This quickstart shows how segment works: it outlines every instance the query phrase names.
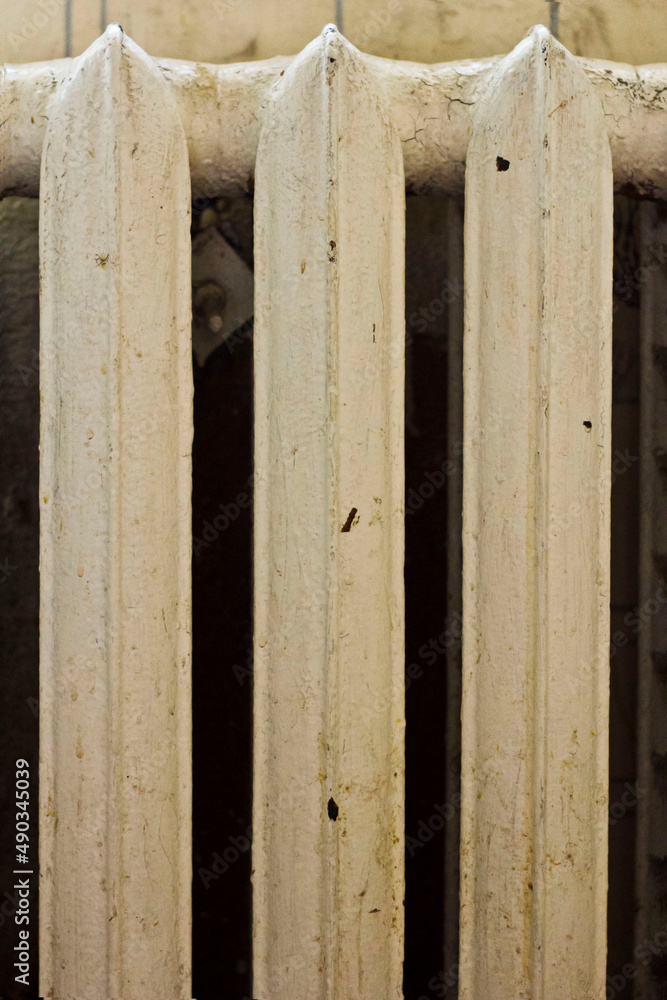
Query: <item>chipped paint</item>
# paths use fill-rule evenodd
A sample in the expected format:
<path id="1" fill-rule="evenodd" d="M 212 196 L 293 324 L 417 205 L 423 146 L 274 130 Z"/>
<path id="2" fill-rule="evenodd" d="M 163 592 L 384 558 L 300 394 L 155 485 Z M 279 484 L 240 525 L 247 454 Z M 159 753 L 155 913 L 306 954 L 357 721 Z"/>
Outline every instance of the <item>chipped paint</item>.
<path id="1" fill-rule="evenodd" d="M 403 925 L 403 777 L 404 701 L 403 574 L 404 183 L 400 143 L 376 80 L 360 53 L 330 27 L 291 64 L 273 93 L 259 146 L 255 200 L 255 435 L 257 484 L 255 498 L 255 697 L 253 853 L 254 929 L 254 995 L 272 1000 L 402 997 Z M 374 328 L 375 341 L 358 333 Z"/>
<path id="2" fill-rule="evenodd" d="M 612 177 L 610 151 L 600 102 L 579 63 L 542 28 L 537 28 L 498 67 L 476 116 L 466 169 L 465 259 L 463 621 L 463 703 L 460 1000 L 552 1000 L 597 1000 L 605 994 L 607 865 L 608 705 L 612 226 Z M 556 207 L 551 213 L 535 211 L 535 205 Z M 510 168 L 498 171 L 498 155 Z M 592 425 L 582 432 L 582 413 Z"/>
<path id="3" fill-rule="evenodd" d="M 68 65 L 47 125 L 40 198 L 41 334 L 40 382 L 42 390 L 40 476 L 45 504 L 41 505 L 40 752 L 40 996 L 106 1000 L 111 997 L 190 999 L 191 765 L 190 742 L 190 450 L 192 434 L 190 324 L 190 186 L 185 138 L 168 89 L 154 63 L 114 25 L 88 51 Z M 164 245 L 153 234 L 169 235 Z M 138 142 L 142 155 L 131 157 Z"/>

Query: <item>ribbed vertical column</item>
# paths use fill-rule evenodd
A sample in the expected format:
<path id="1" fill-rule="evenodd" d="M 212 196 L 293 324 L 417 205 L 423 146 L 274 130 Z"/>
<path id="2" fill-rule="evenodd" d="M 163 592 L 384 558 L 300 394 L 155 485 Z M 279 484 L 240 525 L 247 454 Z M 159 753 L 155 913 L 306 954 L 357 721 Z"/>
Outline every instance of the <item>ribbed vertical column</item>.
<path id="1" fill-rule="evenodd" d="M 274 94 L 260 141 L 255 198 L 255 341 L 256 457 L 255 554 L 254 996 L 282 1000 L 375 1000 L 401 997 L 403 926 L 403 774 L 404 711 L 403 562 L 404 182 L 400 145 L 377 86 L 360 53 L 330 26 L 289 65 Z"/>
<path id="2" fill-rule="evenodd" d="M 612 182 L 610 153 L 600 104 L 575 60 L 540 26 L 499 65 L 475 119 L 466 168 L 464 389 L 465 393 L 463 585 L 464 598 L 461 895 L 461 998 L 530 999 L 597 1000 L 605 991 L 607 860 Z"/>
<path id="3" fill-rule="evenodd" d="M 51 116 L 45 140 L 41 182 L 41 759 L 40 850 L 41 872 L 41 994 L 50 998 L 190 998 L 191 761 L 190 710 L 190 501 L 191 399 L 189 181 L 187 148 L 180 122 L 164 81 L 149 58 L 114 25 L 76 61 Z"/>
<path id="4" fill-rule="evenodd" d="M 635 951 L 638 973 L 635 989 L 638 1000 L 658 1000 L 663 994 L 664 970 L 654 956 L 664 950 L 667 940 L 667 736 L 667 526 L 665 519 L 667 491 L 667 271 L 663 262 L 667 238 L 667 225 L 657 204 L 644 204 L 640 210 L 641 297 L 640 480 L 641 509 L 640 514 L 639 607 L 636 624 L 639 663 L 636 888 L 637 909 Z"/>

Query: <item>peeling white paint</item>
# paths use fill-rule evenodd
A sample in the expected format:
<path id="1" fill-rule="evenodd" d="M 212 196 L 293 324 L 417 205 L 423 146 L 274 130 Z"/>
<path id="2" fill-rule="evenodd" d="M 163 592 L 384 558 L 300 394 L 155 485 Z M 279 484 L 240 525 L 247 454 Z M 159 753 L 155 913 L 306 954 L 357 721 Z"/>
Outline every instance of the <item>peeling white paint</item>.
<path id="1" fill-rule="evenodd" d="M 246 63 L 218 65 L 159 58 L 154 61 L 174 92 L 188 142 L 194 197 L 236 194 L 252 188 L 259 136 L 270 90 L 293 59 L 279 57 L 268 60 Z M 431 65 L 360 55 L 373 73 L 389 104 L 402 145 L 407 187 L 414 192 L 463 194 L 467 146 L 479 102 L 500 57 Z M 630 184 L 640 194 L 667 199 L 667 131 L 661 124 L 667 108 L 667 65 L 639 66 L 581 58 L 575 60 L 584 70 L 605 110 L 605 125 L 611 144 L 616 190 Z M 37 194 L 40 158 L 44 131 L 59 86 L 67 74 L 70 60 L 55 60 L 51 63 L 0 66 L 0 138 L 0 194 Z"/>
<path id="2" fill-rule="evenodd" d="M 42 165 L 40 232 L 41 288 L 41 383 L 40 866 L 40 994 L 46 997 L 117 998 L 190 998 L 191 838 L 190 605 L 192 385 L 190 331 L 190 193 L 186 143 L 172 97 L 151 60 L 114 25 L 72 65 L 51 110 Z"/>
<path id="3" fill-rule="evenodd" d="M 461 855 L 460 1000 L 553 1000 L 599 1000 L 605 991 L 607 861 L 612 229 L 612 177 L 609 147 L 599 102 L 579 65 L 545 30 L 538 27 L 499 65 L 476 115 L 467 161 L 465 235 L 463 633 L 463 730 Z"/>
<path id="4" fill-rule="evenodd" d="M 184 998 L 190 997 L 190 445 L 191 441 L 189 159 L 195 196 L 249 190 L 256 176 L 256 363 L 254 995 L 271 1000 L 399 1000 L 403 946 L 403 273 L 405 189 L 460 193 L 466 173 L 466 271 L 464 561 L 464 708 L 460 997 L 464 1000 L 598 1000 L 604 993 L 607 785 L 612 183 L 667 197 L 666 69 L 575 60 L 540 27 L 507 58 L 430 67 L 363 56 L 331 28 L 295 58 L 224 67 L 149 58 L 113 27 L 78 60 L 3 69 L 0 78 L 0 191 L 36 195 L 41 163 L 42 359 L 41 993 L 45 996 Z"/>
<path id="5" fill-rule="evenodd" d="M 404 820 L 403 453 L 404 311 L 404 179 L 400 144 L 378 84 L 358 52 L 330 27 L 288 67 L 267 108 L 258 156 L 256 195 L 255 439 L 256 445 L 255 559 L 254 926 L 254 995 L 272 1000 L 376 1000 L 402 997 Z"/>

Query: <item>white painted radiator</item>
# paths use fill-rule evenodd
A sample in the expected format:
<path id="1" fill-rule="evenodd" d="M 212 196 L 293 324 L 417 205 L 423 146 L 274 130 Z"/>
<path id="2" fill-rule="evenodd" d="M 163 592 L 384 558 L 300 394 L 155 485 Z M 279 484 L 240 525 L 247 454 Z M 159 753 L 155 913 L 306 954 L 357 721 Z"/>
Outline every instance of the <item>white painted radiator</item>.
<path id="1" fill-rule="evenodd" d="M 612 190 L 629 184 L 640 194 L 667 197 L 666 71 L 577 60 L 539 26 L 506 58 L 427 67 L 364 56 L 330 26 L 296 58 L 221 67 L 150 58 L 114 25 L 78 59 L 4 68 L 0 80 L 0 191 L 40 197 L 41 311 L 41 995 L 86 999 L 191 997 L 190 451 L 192 432 L 189 223 L 191 198 L 255 189 L 255 464 L 254 995 L 262 1000 L 397 1000 L 402 996 L 404 845 L 403 517 L 404 191 L 465 193 L 464 399 L 450 391 L 449 440 L 464 438 L 463 536 L 450 524 L 451 601 L 463 566 L 463 656 L 450 655 L 450 692 L 463 680 L 462 734 L 450 710 L 447 753 L 462 752 L 461 896 L 445 900 L 450 928 L 460 912 L 460 1000 L 597 1000 L 605 994 L 607 855 Z M 649 900 L 651 873 L 646 865 L 639 900 Z M 450 831 L 449 865 L 456 871 L 456 833 Z M 452 208 L 452 241 L 462 225 Z"/>

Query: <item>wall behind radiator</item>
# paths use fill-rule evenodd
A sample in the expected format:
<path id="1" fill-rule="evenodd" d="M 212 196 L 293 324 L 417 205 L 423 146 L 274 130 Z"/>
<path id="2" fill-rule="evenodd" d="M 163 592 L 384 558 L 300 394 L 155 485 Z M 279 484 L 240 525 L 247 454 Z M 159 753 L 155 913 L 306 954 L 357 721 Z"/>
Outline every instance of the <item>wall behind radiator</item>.
<path id="1" fill-rule="evenodd" d="M 116 20 L 149 54 L 210 62 L 227 62 L 266 58 L 278 54 L 294 54 L 304 47 L 327 23 L 336 20 L 336 0 L 171 0 L 161 4 L 144 0 L 0 0 L 0 62 L 29 62 L 80 54 L 101 32 L 104 24 Z M 512 49 L 534 23 L 550 24 L 552 0 L 341 0 L 344 34 L 362 50 L 386 57 L 427 62 L 438 62 L 503 54 Z M 563 0 L 559 5 L 560 39 L 575 54 L 640 64 L 667 61 L 667 4 L 662 0 Z"/>

